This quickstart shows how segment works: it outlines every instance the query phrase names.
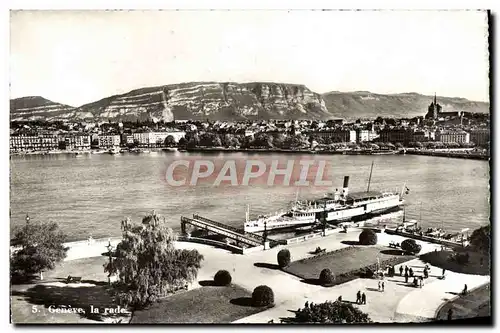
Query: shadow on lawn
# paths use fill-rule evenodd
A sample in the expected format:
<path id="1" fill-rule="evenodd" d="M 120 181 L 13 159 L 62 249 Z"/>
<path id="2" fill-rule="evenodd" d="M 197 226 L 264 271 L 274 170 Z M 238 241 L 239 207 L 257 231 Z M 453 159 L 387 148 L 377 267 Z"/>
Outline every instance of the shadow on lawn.
<path id="1" fill-rule="evenodd" d="M 360 245 L 359 242 L 360 241 L 351 241 L 345 240 L 340 242 L 343 244 L 352 246 L 355 245 Z"/>
<path id="2" fill-rule="evenodd" d="M 202 280 L 204 281 L 199 281 L 200 286 L 217 286 L 215 282 L 212 280 Z"/>
<path id="3" fill-rule="evenodd" d="M 381 250 L 380 253 L 383 254 L 397 256 L 405 256 L 404 251 L 395 249 L 388 249 L 384 250 Z"/>
<path id="4" fill-rule="evenodd" d="M 86 312 L 79 314 L 80 317 L 98 321 L 102 321 L 106 318 L 113 318 L 119 316 L 119 314 L 104 314 L 104 308 L 116 308 L 117 306 L 110 292 L 106 287 L 99 285 L 88 287 L 77 287 L 79 288 L 52 286 L 39 284 L 24 291 L 17 291 L 12 293 L 13 296 L 23 296 L 27 302 L 33 304 L 42 305 L 46 308 L 53 305 L 57 308 L 81 308 Z M 90 305 L 100 309 L 102 313 L 97 314 L 90 312 Z M 94 281 L 89 283 L 96 283 Z M 90 280 L 85 281 L 89 282 Z"/>
<path id="5" fill-rule="evenodd" d="M 263 263 L 258 262 L 260 263 L 254 263 L 255 268 L 256 267 L 263 268 L 273 269 L 276 270 L 280 269 L 279 265 L 275 264 Z"/>
<path id="6" fill-rule="evenodd" d="M 299 282 L 302 282 L 310 285 L 321 286 L 321 284 L 319 280 L 320 279 L 314 278 L 310 278 L 306 279 L 303 279 Z"/>
<path id="7" fill-rule="evenodd" d="M 230 302 L 231 304 L 241 306 L 252 307 L 252 298 L 250 297 L 240 297 L 230 300 Z"/>

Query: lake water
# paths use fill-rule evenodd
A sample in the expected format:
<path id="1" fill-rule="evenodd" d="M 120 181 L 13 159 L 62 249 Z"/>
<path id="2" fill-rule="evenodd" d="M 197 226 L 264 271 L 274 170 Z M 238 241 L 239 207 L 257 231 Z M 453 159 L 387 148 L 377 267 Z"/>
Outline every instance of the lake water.
<path id="1" fill-rule="evenodd" d="M 335 155 L 314 155 L 221 153 L 211 155 L 195 153 L 154 153 L 150 154 L 132 154 L 42 155 L 12 156 L 10 163 L 10 188 L 11 227 L 24 224 L 27 212 L 32 220 L 57 222 L 72 240 L 116 236 L 120 236 L 120 221 L 128 216 L 135 222 L 139 223 L 144 215 L 153 210 L 163 215 L 172 228 L 180 230 L 180 215 L 191 216 L 193 212 L 233 226 L 242 227 L 247 205 L 250 205 L 251 217 L 276 211 L 286 207 L 297 196 L 297 187 L 277 185 L 269 187 L 263 184 L 248 186 L 233 186 L 226 185 L 215 187 L 209 181 L 196 186 L 172 187 L 164 180 L 166 167 L 173 159 L 214 159 L 220 161 L 258 159 L 270 164 L 272 160 L 307 159 L 327 160 L 328 165 L 326 178 L 333 180 L 335 187 L 341 188 L 344 174 L 350 176 L 349 191 L 366 191 L 370 172 L 370 165 L 374 160 L 374 166 L 370 190 L 401 189 L 405 182 L 410 191 L 406 199 L 406 218 L 420 219 L 423 227 L 441 227 L 448 231 L 457 231 L 467 227 L 473 229 L 489 222 L 489 165 L 487 161 L 466 160 L 414 155 L 371 156 Z M 326 188 L 314 187 L 300 187 L 299 199 L 309 199 L 322 196 Z M 402 220 L 402 214 L 391 214 L 388 218 L 395 223 Z"/>

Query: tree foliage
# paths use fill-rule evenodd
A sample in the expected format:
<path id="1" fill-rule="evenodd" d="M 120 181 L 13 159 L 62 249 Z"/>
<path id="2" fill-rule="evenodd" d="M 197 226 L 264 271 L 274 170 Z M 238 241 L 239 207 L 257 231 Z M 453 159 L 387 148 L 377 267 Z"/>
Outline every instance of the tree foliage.
<path id="1" fill-rule="evenodd" d="M 320 284 L 324 286 L 328 286 L 332 285 L 335 281 L 335 276 L 331 271 L 330 269 L 326 268 L 327 269 L 323 269 L 320 273 L 319 280 Z"/>
<path id="2" fill-rule="evenodd" d="M 231 283 L 232 279 L 232 278 L 230 274 L 227 270 L 220 270 L 215 274 L 214 279 L 214 281 L 215 285 L 220 286 L 227 286 Z"/>
<path id="3" fill-rule="evenodd" d="M 295 312 L 295 318 L 291 321 L 299 323 L 327 323 L 331 324 L 350 323 L 370 323 L 371 321 L 368 315 L 352 305 L 352 304 L 339 301 L 334 302 L 328 301 L 327 302 L 318 304 L 312 304 Z"/>
<path id="4" fill-rule="evenodd" d="M 470 237 L 470 243 L 473 248 L 478 251 L 486 253 L 490 251 L 491 237 L 491 230 L 490 225 L 488 225 L 479 228 L 473 231 Z"/>
<path id="5" fill-rule="evenodd" d="M 421 250 L 421 245 L 417 243 L 414 239 L 405 239 L 401 244 L 401 249 L 405 252 L 411 254 L 418 254 Z"/>
<path id="6" fill-rule="evenodd" d="M 278 264 L 280 268 L 284 268 L 288 266 L 290 264 L 291 260 L 291 255 L 289 250 L 287 249 L 283 249 L 279 251 L 277 257 Z"/>
<path id="7" fill-rule="evenodd" d="M 68 248 L 63 245 L 66 239 L 66 235 L 61 231 L 56 223 L 40 223 L 32 221 L 26 224 L 15 232 L 15 244 L 21 248 L 12 254 L 11 259 L 11 271 L 14 275 L 27 277 L 55 267 L 55 264 L 65 258 Z"/>
<path id="8" fill-rule="evenodd" d="M 115 257 L 111 263 L 105 264 L 105 272 L 118 274 L 118 281 L 114 284 L 117 288 L 117 295 L 119 303 L 136 309 L 144 307 L 154 302 L 159 298 L 182 287 L 196 279 L 203 257 L 197 250 L 181 250 L 174 247 L 175 236 L 171 228 L 166 227 L 164 218 L 154 212 L 143 218 L 142 225 L 131 224 L 129 219 L 122 222 L 123 240 L 117 245 Z"/>
<path id="9" fill-rule="evenodd" d="M 269 306 L 273 305 L 274 303 L 274 294 L 273 290 L 269 287 L 265 285 L 261 285 L 257 287 L 253 290 L 252 297 L 252 305 L 256 307 Z"/>
<path id="10" fill-rule="evenodd" d="M 373 230 L 369 229 L 365 229 L 360 233 L 359 238 L 359 244 L 362 245 L 376 245 L 377 243 L 377 236 L 375 232 Z"/>

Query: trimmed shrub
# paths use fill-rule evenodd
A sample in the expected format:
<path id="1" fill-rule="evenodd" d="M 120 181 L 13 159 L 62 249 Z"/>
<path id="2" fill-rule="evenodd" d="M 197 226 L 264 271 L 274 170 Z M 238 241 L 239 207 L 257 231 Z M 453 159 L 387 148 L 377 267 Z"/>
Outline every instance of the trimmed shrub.
<path id="1" fill-rule="evenodd" d="M 401 244 L 401 249 L 405 252 L 411 254 L 415 254 L 419 253 L 421 249 L 421 245 L 417 243 L 414 239 L 405 239 Z"/>
<path id="2" fill-rule="evenodd" d="M 283 249 L 279 251 L 277 257 L 278 264 L 280 268 L 284 268 L 288 266 L 290 264 L 291 260 L 291 255 L 289 250 L 287 249 Z"/>
<path id="3" fill-rule="evenodd" d="M 230 274 L 227 270 L 220 270 L 215 274 L 214 279 L 214 281 L 215 285 L 220 286 L 227 286 L 231 283 L 232 279 L 232 278 Z"/>
<path id="4" fill-rule="evenodd" d="M 256 307 L 269 306 L 274 305 L 274 294 L 273 290 L 269 287 L 265 285 L 262 285 L 255 288 L 252 294 L 252 306 Z"/>
<path id="5" fill-rule="evenodd" d="M 375 232 L 373 230 L 369 229 L 365 229 L 360 233 L 359 238 L 359 244 L 362 245 L 376 245 L 377 243 L 377 236 Z"/>
<path id="6" fill-rule="evenodd" d="M 323 269 L 320 274 L 319 279 L 320 284 L 324 286 L 331 286 L 334 282 L 335 284 L 335 276 L 331 271 L 330 269 L 326 268 L 327 269 Z"/>

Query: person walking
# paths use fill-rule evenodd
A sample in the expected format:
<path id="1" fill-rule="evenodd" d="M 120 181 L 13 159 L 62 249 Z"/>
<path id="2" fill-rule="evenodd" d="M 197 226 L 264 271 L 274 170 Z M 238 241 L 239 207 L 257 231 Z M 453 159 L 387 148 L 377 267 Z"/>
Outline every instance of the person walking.
<path id="1" fill-rule="evenodd" d="M 445 270 L 443 267 L 442 272 L 442 273 L 443 278 L 445 274 Z"/>
<path id="2" fill-rule="evenodd" d="M 401 265 L 399 268 L 400 276 L 403 276 L 403 268 Z"/>
<path id="3" fill-rule="evenodd" d="M 385 288 L 385 284 L 383 280 L 381 284 L 382 292 L 384 292 Z"/>
<path id="4" fill-rule="evenodd" d="M 361 297 L 362 301 L 361 303 L 366 305 L 366 296 L 364 292 L 363 292 Z"/>
<path id="5" fill-rule="evenodd" d="M 357 304 L 361 304 L 361 292 L 359 291 L 358 290 L 357 295 L 356 302 Z"/>
<path id="6" fill-rule="evenodd" d="M 378 281 L 378 291 L 382 290 L 381 289 L 381 283 L 382 282 Z"/>
<path id="7" fill-rule="evenodd" d="M 405 273 L 408 273 L 409 271 L 408 267 L 406 265 L 405 267 Z"/>
<path id="8" fill-rule="evenodd" d="M 465 284 L 464 287 L 463 292 L 464 297 L 467 293 L 468 287 L 467 289 L 467 284 Z"/>
<path id="9" fill-rule="evenodd" d="M 411 267 L 409 270 L 409 274 L 411 278 L 412 277 L 414 276 L 414 273 Z"/>
<path id="10" fill-rule="evenodd" d="M 422 288 L 423 284 L 423 276 L 420 276 L 420 288 Z"/>
<path id="11" fill-rule="evenodd" d="M 408 272 L 405 272 L 405 283 L 408 283 L 409 276 Z"/>

